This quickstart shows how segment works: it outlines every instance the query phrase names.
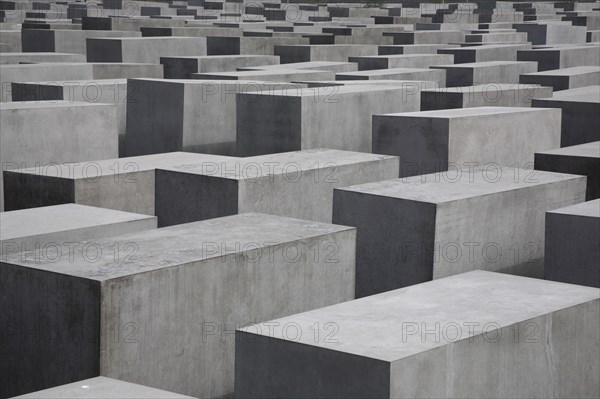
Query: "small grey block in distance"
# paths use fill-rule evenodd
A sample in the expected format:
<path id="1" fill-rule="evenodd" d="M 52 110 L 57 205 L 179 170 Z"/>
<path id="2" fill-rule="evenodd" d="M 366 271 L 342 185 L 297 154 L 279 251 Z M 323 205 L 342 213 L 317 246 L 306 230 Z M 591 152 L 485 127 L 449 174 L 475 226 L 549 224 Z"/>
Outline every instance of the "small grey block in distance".
<path id="1" fill-rule="evenodd" d="M 580 176 L 488 165 L 482 168 L 465 166 L 448 171 L 335 189 L 333 203 L 333 222 L 357 227 L 356 296 L 360 297 L 473 270 L 484 270 L 539 277 L 543 275 L 544 219 L 545 211 L 584 201 L 586 177 Z"/>
<path id="2" fill-rule="evenodd" d="M 31 393 L 16 397 L 20 399 L 192 399 L 192 397 L 132 383 L 111 378 L 100 376 Z"/>
<path id="3" fill-rule="evenodd" d="M 546 224 L 545 231 L 546 235 L 544 277 L 549 280 L 600 288 L 600 235 L 600 198 L 592 201 L 550 211 L 546 213 Z"/>
<path id="4" fill-rule="evenodd" d="M 520 83 L 525 84 L 539 84 L 543 86 L 551 86 L 554 91 L 559 91 L 594 85 L 600 85 L 600 67 L 596 66 L 580 66 L 576 67 L 566 68 L 556 70 L 552 70 L 526 74 L 522 74 L 520 78 Z"/>
<path id="5" fill-rule="evenodd" d="M 600 290 L 593 288 L 481 271 L 474 271 L 323 308 L 238 329 L 236 333 L 236 396 L 246 398 L 312 397 L 327 398 L 452 398 L 595 397 L 600 391 L 600 355 L 598 343 L 600 336 Z M 491 375 L 502 376 L 490 379 Z"/>

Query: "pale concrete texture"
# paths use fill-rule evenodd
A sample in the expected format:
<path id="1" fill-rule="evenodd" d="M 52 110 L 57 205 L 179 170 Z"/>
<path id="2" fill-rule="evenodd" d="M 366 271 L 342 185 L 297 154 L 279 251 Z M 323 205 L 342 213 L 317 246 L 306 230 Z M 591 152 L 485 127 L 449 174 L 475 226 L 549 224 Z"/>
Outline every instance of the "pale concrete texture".
<path id="1" fill-rule="evenodd" d="M 100 375 L 198 397 L 221 397 L 232 393 L 234 380 L 234 330 L 239 327 L 350 300 L 354 297 L 355 228 L 259 214 L 244 214 L 228 217 L 106 238 L 95 242 L 96 255 L 87 255 L 85 244 L 73 245 L 69 251 L 13 254 L 0 264 L 0 276 L 6 287 L 1 293 L 0 314 L 22 328 L 40 332 L 39 339 L 23 341 L 18 334 L 10 334 L 0 350 L 3 359 L 0 384 L 9 396 Z M 80 332 L 70 340 L 69 331 Z M 54 330 L 46 329 L 51 321 Z M 36 373 L 40 366 L 45 373 Z"/>
<path id="2" fill-rule="evenodd" d="M 396 157 L 326 149 L 316 149 L 244 158 L 231 158 L 218 162 L 190 163 L 157 169 L 156 175 L 156 213 L 161 227 L 246 212 L 258 212 L 324 222 L 331 222 L 333 189 L 349 185 L 384 180 L 398 177 L 398 161 Z"/>
<path id="3" fill-rule="evenodd" d="M 287 45 L 275 46 L 273 54 L 279 56 L 281 64 L 315 61 L 330 61 L 347 62 L 349 57 L 376 55 L 378 50 L 376 45 L 342 44 L 335 44 L 331 45 Z"/>
<path id="4" fill-rule="evenodd" d="M 582 44 L 586 42 L 586 31 L 585 27 L 573 26 L 569 24 L 562 24 L 548 23 L 544 24 L 526 23 L 516 24 L 513 27 L 519 32 L 523 32 L 527 33 L 527 40 L 534 45 L 551 44 Z"/>
<path id="5" fill-rule="evenodd" d="M 489 107 L 478 107 L 462 109 L 373 115 L 373 153 L 395 155 L 400 157 L 400 177 L 412 176 L 444 171 L 471 163 L 479 165 L 500 165 L 532 169 L 535 152 L 553 149 L 560 146 L 560 110 L 549 108 Z"/>
<path id="6" fill-rule="evenodd" d="M 20 396 L 17 398 L 24 399 L 192 399 L 192 397 L 182 395 L 162 390 L 105 377 L 96 377 L 88 379 Z"/>
<path id="7" fill-rule="evenodd" d="M 444 172 L 335 189 L 333 205 L 333 222 L 357 227 L 357 256 L 356 295 L 360 297 L 477 269 L 540 277 L 543 272 L 544 236 L 544 212 L 584 201 L 586 178 L 581 176 L 512 168 L 491 164 L 480 166 L 469 164 Z"/>
<path id="8" fill-rule="evenodd" d="M 502 106 L 529 107 L 533 98 L 544 98 L 551 97 L 553 93 L 552 88 L 535 84 L 513 84 L 492 83 L 481 85 L 443 88 L 423 89 L 421 92 L 421 110 L 425 111 L 430 110 L 438 110 L 460 108 L 465 108 L 487 106 Z"/>
<path id="9" fill-rule="evenodd" d="M 51 101 L 23 102 L 0 103 L 0 111 L 3 115 L 0 119 L 0 155 L 3 171 L 19 168 L 36 167 L 40 168 L 57 163 L 82 161 L 92 159 L 115 158 L 118 154 L 118 131 L 115 104 L 95 104 L 79 102 Z M 4 206 L 3 198 L 15 194 L 9 191 L 0 196 L 0 211 Z M 3 190 L 3 179 L 0 179 L 0 194 Z"/>
<path id="10" fill-rule="evenodd" d="M 237 70 L 265 70 L 288 69 L 307 69 L 329 71 L 336 72 L 346 72 L 357 71 L 358 67 L 356 63 L 352 62 L 328 61 L 311 61 L 309 62 L 304 62 L 281 64 L 266 65 L 251 67 L 242 67 Z"/>
<path id="11" fill-rule="evenodd" d="M 340 73 L 336 73 L 335 79 L 339 81 L 354 80 L 423 80 L 436 82 L 441 87 L 445 86 L 445 71 L 432 69 L 414 68 L 392 68 L 390 69 L 382 69 L 361 71 Z"/>
<path id="12" fill-rule="evenodd" d="M 453 55 L 455 64 L 491 61 L 517 61 L 517 51 L 520 50 L 531 49 L 531 44 L 525 43 L 523 44 L 488 44 L 479 46 L 465 47 L 439 49 L 437 54 L 449 54 Z"/>
<path id="13" fill-rule="evenodd" d="M 582 66 L 600 66 L 600 47 L 597 45 L 585 45 L 583 46 L 564 46 L 553 48 L 543 48 L 528 50 L 518 50 L 517 60 L 521 61 L 533 61 L 538 63 L 538 71 L 544 71 L 556 69 L 567 68 Z"/>
<path id="14" fill-rule="evenodd" d="M 169 57 L 160 57 L 160 62 L 164 67 L 164 77 L 167 79 L 183 79 L 188 78 L 191 73 L 220 72 L 236 71 L 240 67 L 250 67 L 274 64 L 279 64 L 279 57 L 275 56 L 257 55 L 222 55 L 220 56 L 199 56 L 193 57 L 189 56 Z"/>
<path id="15" fill-rule="evenodd" d="M 536 62 L 514 61 L 488 61 L 484 62 L 467 63 L 452 65 L 432 65 L 431 68 L 438 69 L 444 69 L 446 72 L 446 84 L 449 87 L 468 86 L 487 84 L 510 83 L 515 84 L 519 82 L 519 76 L 522 74 L 536 72 L 538 71 Z"/>
<path id="16" fill-rule="evenodd" d="M 544 86 L 548 86 L 552 87 L 554 91 L 558 91 L 571 89 L 588 86 L 600 85 L 600 66 L 578 66 L 576 67 L 566 68 L 526 74 L 520 75 L 520 83 L 525 84 L 538 84 Z"/>
<path id="17" fill-rule="evenodd" d="M 453 55 L 449 54 L 397 54 L 395 55 L 380 55 L 370 56 L 350 57 L 349 60 L 358 64 L 359 71 L 383 69 L 402 68 L 429 68 L 434 65 L 441 65 L 453 63 Z"/>
<path id="18" fill-rule="evenodd" d="M 158 168 L 189 163 L 218 162 L 228 158 L 214 155 L 175 152 L 161 154 L 60 164 L 43 167 L 35 167 L 4 171 L 6 182 L 5 194 L 6 198 L 6 209 L 11 210 L 68 203 L 74 203 L 149 215 L 155 215 L 155 170 Z"/>
<path id="19" fill-rule="evenodd" d="M 61 245 L 68 242 L 80 242 L 97 238 L 134 232 L 148 229 L 157 228 L 157 217 L 74 204 L 64 204 L 60 205 L 34 208 L 0 213 L 0 241 L 2 256 L 14 252 L 30 251 L 52 245 Z"/>
<path id="20" fill-rule="evenodd" d="M 141 32 L 125 31 L 96 30 L 47 29 L 22 29 L 22 51 L 27 52 L 54 52 L 65 53 L 86 54 L 86 40 L 89 38 L 100 38 L 113 37 L 117 38 L 126 37 L 141 37 Z"/>
<path id="21" fill-rule="evenodd" d="M 87 62 L 121 62 L 144 63 L 151 63 L 160 64 L 160 57 L 175 56 L 185 56 L 192 55 L 196 56 L 207 55 L 207 50 L 206 38 L 174 37 L 136 37 L 132 38 L 121 37 L 117 38 L 91 38 L 87 39 Z"/>
<path id="22" fill-rule="evenodd" d="M 544 276 L 547 280 L 551 280 L 600 288 L 600 248 L 598 244 L 600 240 L 600 199 L 591 201 L 551 211 L 546 213 L 546 235 Z"/>
<path id="23" fill-rule="evenodd" d="M 85 56 L 81 54 L 46 52 L 38 52 L 18 53 L 15 52 L 11 53 L 0 53 L 0 62 L 3 64 L 34 63 L 43 62 L 85 62 Z"/>
<path id="24" fill-rule="evenodd" d="M 341 398 L 592 398 L 600 395 L 600 317 L 599 289 L 480 271 L 467 273 L 246 327 L 236 331 L 236 397 L 243 398 Z"/>
<path id="25" fill-rule="evenodd" d="M 550 98 L 536 99 L 532 100 L 532 107 L 549 107 L 560 108 L 562 111 L 561 132 L 562 130 L 561 143 L 561 147 L 571 146 L 600 140 L 600 114 L 597 112 L 600 105 L 600 86 L 596 85 L 560 91 L 555 93 Z"/>
<path id="26" fill-rule="evenodd" d="M 378 113 L 418 111 L 420 104 L 420 96 L 421 84 L 408 84 L 401 86 L 391 84 L 370 86 L 366 85 L 321 87 L 295 90 L 274 90 L 267 93 L 239 93 L 237 104 L 237 153 L 241 156 L 248 156 L 316 148 L 328 148 L 352 151 L 371 152 L 371 115 Z"/>
<path id="27" fill-rule="evenodd" d="M 276 69 L 249 71 L 248 70 L 231 72 L 217 72 L 195 73 L 190 74 L 190 78 L 194 79 L 209 80 L 241 80 L 250 81 L 254 80 L 263 81 L 286 82 L 308 80 L 327 80 L 334 79 L 334 71 L 303 69 L 289 69 L 281 68 Z"/>
<path id="28" fill-rule="evenodd" d="M 582 175 L 587 176 L 586 201 L 590 200 L 600 198 L 600 141 L 588 143 L 539 152 L 535 153 L 535 169 L 563 173 Z"/>

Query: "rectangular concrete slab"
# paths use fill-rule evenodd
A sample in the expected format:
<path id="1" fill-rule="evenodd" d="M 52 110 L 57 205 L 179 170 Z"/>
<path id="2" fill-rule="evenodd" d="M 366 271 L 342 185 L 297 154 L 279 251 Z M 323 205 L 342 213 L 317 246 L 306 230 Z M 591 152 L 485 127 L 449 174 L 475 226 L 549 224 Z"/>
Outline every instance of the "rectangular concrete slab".
<path id="1" fill-rule="evenodd" d="M 422 80 L 436 82 L 441 87 L 445 86 L 445 72 L 440 70 L 431 69 L 409 68 L 394 68 L 390 69 L 383 69 L 359 71 L 354 72 L 336 73 L 335 79 L 339 81 L 356 80 Z"/>
<path id="2" fill-rule="evenodd" d="M 443 172 L 334 189 L 333 222 L 357 227 L 357 258 L 356 295 L 360 297 L 473 270 L 499 271 L 513 274 L 541 276 L 543 272 L 544 236 L 544 212 L 584 201 L 586 177 L 580 176 L 488 165 L 481 167 L 472 165 Z"/>
<path id="3" fill-rule="evenodd" d="M 251 398 L 274 398 L 283 396 L 333 398 L 343 397 L 360 398 L 498 398 L 594 397 L 600 392 L 599 313 L 599 289 L 481 271 L 474 271 L 458 275 L 238 329 L 236 333 L 236 396 Z"/>
<path id="4" fill-rule="evenodd" d="M 472 86 L 486 84 L 510 83 L 514 84 L 519 82 L 519 75 L 526 73 L 537 72 L 537 62 L 501 61 L 488 61 L 484 62 L 467 63 L 452 65 L 432 65 L 431 68 L 438 69 L 444 69 L 446 72 L 446 84 L 449 87 L 466 86 Z"/>
<path id="5" fill-rule="evenodd" d="M 547 108 L 493 107 L 477 107 L 461 109 L 373 115 L 373 153 L 395 155 L 400 157 L 400 177 L 420 175 L 473 165 L 481 166 L 498 165 L 526 168 L 533 168 L 534 152 L 557 148 L 560 143 L 560 114 L 557 109 Z"/>
<path id="6" fill-rule="evenodd" d="M 600 288 L 600 248 L 598 244 L 600 240 L 600 199 L 546 212 L 544 278 L 550 280 Z"/>
<path id="7" fill-rule="evenodd" d="M 527 84 L 538 84 L 544 86 L 550 86 L 555 91 L 565 90 L 594 85 L 600 85 L 600 67 L 596 66 L 579 66 L 576 67 L 545 71 L 521 75 L 520 79 L 520 83 Z"/>
<path id="8" fill-rule="evenodd" d="M 27 209 L 0 213 L 0 243 L 2 247 L 2 255 L 13 252 L 29 251 L 51 245 L 60 245 L 67 242 L 79 242 L 96 238 L 117 235 L 149 229 L 157 227 L 157 217 L 75 204 L 65 204 L 52 206 Z"/>
<path id="9" fill-rule="evenodd" d="M 164 77 L 167 79 L 187 79 L 191 73 L 222 72 L 236 71 L 239 67 L 251 67 L 259 65 L 264 65 L 279 64 L 279 58 L 275 56 L 261 55 L 220 55 L 216 56 L 197 56 L 161 57 L 160 62 L 164 67 L 165 72 Z"/>
<path id="10" fill-rule="evenodd" d="M 6 287 L 1 293 L 0 314 L 20 329 L 39 332 L 35 339 L 23 341 L 21 334 L 8 334 L 7 343 L 0 348 L 3 360 L 0 381 L 10 396 L 100 375 L 197 397 L 221 397 L 233 393 L 234 330 L 242 326 L 350 300 L 354 297 L 355 228 L 260 214 L 243 214 L 228 217 L 106 238 L 95 242 L 94 251 L 87 251 L 84 242 L 62 250 L 13 254 L 0 263 L 0 276 Z M 42 366 L 45 373 L 34 372 Z"/>
<path id="11" fill-rule="evenodd" d="M 196 56 L 207 55 L 207 47 L 206 38 L 176 37 L 147 37 L 129 38 L 122 37 L 118 38 L 91 38 L 87 39 L 87 62 L 118 62 L 151 63 L 160 64 L 160 57 L 192 55 Z"/>

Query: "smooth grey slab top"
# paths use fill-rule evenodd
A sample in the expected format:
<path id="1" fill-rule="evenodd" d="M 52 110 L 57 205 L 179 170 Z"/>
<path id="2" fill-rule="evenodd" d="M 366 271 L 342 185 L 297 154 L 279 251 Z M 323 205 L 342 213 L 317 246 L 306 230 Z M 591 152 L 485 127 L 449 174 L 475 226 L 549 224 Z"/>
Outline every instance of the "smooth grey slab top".
<path id="1" fill-rule="evenodd" d="M 600 141 L 593 142 L 587 143 L 577 145 L 544 151 L 537 152 L 538 154 L 559 155 L 566 156 L 581 157 L 596 158 L 600 158 Z"/>
<path id="2" fill-rule="evenodd" d="M 119 174 L 125 174 L 131 176 L 130 182 L 135 182 L 135 178 L 131 174 L 137 172 L 152 170 L 163 167 L 185 163 L 200 162 L 218 162 L 224 159 L 232 159 L 229 157 L 216 155 L 181 152 L 171 152 L 169 153 L 154 154 L 131 157 L 61 164 L 49 167 L 37 168 L 36 167 L 10 170 L 14 172 L 55 177 L 60 177 L 64 179 L 95 179 L 101 176 L 111 176 Z"/>
<path id="3" fill-rule="evenodd" d="M 413 112 L 396 113 L 382 114 L 383 116 L 396 117 L 432 118 L 455 119 L 469 117 L 479 117 L 489 115 L 528 113 L 532 114 L 535 113 L 544 112 L 552 108 L 509 107 L 497 107 L 489 106 L 487 107 L 478 107 L 454 109 Z"/>
<path id="4" fill-rule="evenodd" d="M 56 248 L 6 255 L 4 263 L 11 264 L 99 281 L 103 281 L 150 271 L 197 262 L 230 254 L 235 254 L 321 236 L 355 229 L 350 227 L 255 213 L 247 213 L 219 218 L 94 240 L 92 249 L 86 251 L 87 242 L 78 243 L 67 252 L 59 252 Z M 115 248 L 120 248 L 117 256 Z"/>
<path id="5" fill-rule="evenodd" d="M 600 199 L 595 200 L 589 201 L 581 203 L 558 209 L 547 212 L 549 213 L 553 213 L 578 216 L 583 216 L 596 218 L 600 218 Z"/>
<path id="6" fill-rule="evenodd" d="M 261 70 L 284 69 L 316 69 L 326 67 L 338 66 L 349 65 L 355 65 L 355 63 L 347 62 L 323 61 L 310 61 L 306 62 L 291 63 L 281 64 L 267 65 L 243 67 L 239 70 L 255 70 L 259 69 Z"/>
<path id="7" fill-rule="evenodd" d="M 600 67 L 596 66 L 577 66 L 579 67 L 574 67 L 557 69 L 538 72 L 523 74 L 525 76 L 575 76 L 584 74 L 595 73 L 600 73 Z"/>
<path id="8" fill-rule="evenodd" d="M 349 76 L 368 76 L 387 75 L 405 73 L 431 72 L 433 71 L 431 69 L 419 68 L 390 68 L 388 69 L 384 69 L 368 70 L 348 72 L 336 73 L 336 75 Z"/>
<path id="9" fill-rule="evenodd" d="M 35 85 L 52 86 L 91 86 L 96 85 L 119 84 L 126 84 L 128 79 L 122 78 L 116 78 L 114 79 L 79 79 L 64 81 L 59 80 L 49 81 L 29 81 L 13 82 L 15 83 Z"/>
<path id="10" fill-rule="evenodd" d="M 71 101 L 55 100 L 50 100 L 48 101 L 26 101 L 4 102 L 0 102 L 0 109 L 5 111 L 12 110 L 46 109 L 49 108 L 74 108 L 97 107 L 110 107 L 115 105 L 113 104 L 96 103 Z"/>
<path id="11" fill-rule="evenodd" d="M 174 165 L 161 169 L 240 180 L 250 179 L 268 175 L 295 174 L 316 169 L 326 169 L 330 171 L 333 179 L 338 167 L 346 165 L 368 162 L 375 162 L 383 160 L 399 159 L 395 156 L 381 155 L 366 153 L 319 148 L 321 149 L 314 149 L 263 155 L 244 158 L 233 158 L 225 159 L 219 162 L 205 162 Z"/>
<path id="12" fill-rule="evenodd" d="M 443 88 L 437 88 L 424 90 L 430 92 L 436 92 L 451 93 L 455 92 L 460 93 L 485 93 L 489 92 L 493 93 L 498 91 L 521 90 L 527 90 L 536 89 L 542 87 L 546 87 L 536 84 L 522 84 L 500 83 L 494 83 L 492 86 L 488 84 L 472 86 L 466 86 Z M 456 64 L 459 65 L 465 65 L 463 64 Z M 551 89 L 550 87 L 547 88 Z"/>
<path id="13" fill-rule="evenodd" d="M 324 91 L 317 88 L 305 88 L 293 90 L 283 89 L 275 89 L 263 92 L 259 91 L 251 92 L 246 94 L 253 95 L 280 96 L 293 98 L 294 97 L 315 97 L 324 96 L 328 97 L 330 102 L 335 102 L 336 96 L 346 95 L 346 94 L 350 95 L 358 93 L 381 92 L 391 90 L 402 90 L 405 88 L 390 82 L 385 88 L 384 85 L 374 85 L 370 84 L 370 81 L 366 81 L 364 85 L 346 85 L 337 87 L 333 93 L 331 90 Z"/>
<path id="14" fill-rule="evenodd" d="M 4 212 L 0 212 L 0 241 L 15 239 L 84 228 L 147 219 L 154 219 L 154 216 L 140 214 L 76 204 L 63 204 L 52 206 L 40 207 Z"/>
<path id="15" fill-rule="evenodd" d="M 460 340 L 538 317 L 563 309 L 598 299 L 600 295 L 599 289 L 484 271 L 470 272 L 428 282 L 270 321 L 269 325 L 281 328 L 270 328 L 264 323 L 240 329 L 247 332 L 287 340 L 282 334 L 283 326 L 294 324 L 298 331 L 307 332 L 317 323 L 321 326 L 331 325 L 335 326 L 335 334 L 326 339 L 317 339 L 310 333 L 296 335 L 295 342 L 303 344 L 391 362 Z M 459 326 L 443 337 L 436 339 L 434 334 L 424 335 L 423 331 L 435 331 L 437 325 L 441 329 L 453 323 Z M 416 326 L 421 333 L 409 333 Z"/>
<path id="16" fill-rule="evenodd" d="M 366 194 L 438 204 L 453 201 L 514 190 L 531 188 L 537 186 L 570 180 L 585 180 L 584 176 L 573 175 L 542 171 L 506 167 L 493 164 L 491 166 L 458 169 L 454 168 L 446 172 L 415 176 L 369 183 L 340 188 L 335 190 L 348 191 Z"/>
<path id="17" fill-rule="evenodd" d="M 39 399 L 183 399 L 191 397 L 178 394 L 158 389 L 101 376 L 72 383 L 39 391 L 16 397 L 18 398 Z"/>
<path id="18" fill-rule="evenodd" d="M 538 63 L 534 61 L 483 61 L 481 62 L 465 63 L 457 64 L 439 65 L 431 66 L 431 68 L 482 68 L 503 66 L 507 65 L 534 64 Z"/>
<path id="19" fill-rule="evenodd" d="M 211 76 L 217 77 L 222 76 L 238 77 L 247 79 L 256 77 L 267 76 L 281 75 L 304 74 L 321 74 L 325 72 L 332 72 L 330 71 L 307 69 L 294 69 L 284 67 L 288 64 L 285 64 L 279 68 L 273 69 L 244 70 L 229 72 L 204 72 L 194 73 L 193 75 L 198 77 Z"/>
<path id="20" fill-rule="evenodd" d="M 555 92 L 551 98 L 545 98 L 540 100 L 545 101 L 574 102 L 600 103 L 600 85 L 591 85 L 593 86 L 588 86 Z"/>

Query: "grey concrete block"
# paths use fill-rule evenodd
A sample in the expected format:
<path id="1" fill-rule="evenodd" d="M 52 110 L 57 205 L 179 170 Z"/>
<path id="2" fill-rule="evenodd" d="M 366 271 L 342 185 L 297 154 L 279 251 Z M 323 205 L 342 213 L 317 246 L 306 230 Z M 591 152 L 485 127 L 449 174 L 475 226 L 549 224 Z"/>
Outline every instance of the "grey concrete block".
<path id="1" fill-rule="evenodd" d="M 531 106 L 532 99 L 537 98 L 544 98 L 551 97 L 553 92 L 552 88 L 535 84 L 491 84 L 445 88 L 423 89 L 421 92 L 421 110 L 438 110 L 458 108 L 465 108 L 485 106 L 505 106 L 527 107 Z"/>
<path id="2" fill-rule="evenodd" d="M 437 54 L 449 54 L 453 55 L 455 64 L 479 62 L 492 61 L 517 61 L 517 54 L 518 50 L 522 50 L 531 49 L 531 44 L 527 43 L 521 44 L 493 44 L 468 47 L 460 47 L 439 49 Z"/>
<path id="3" fill-rule="evenodd" d="M 339 44 L 332 45 L 287 45 L 275 46 L 274 51 L 274 55 L 279 55 L 281 64 L 290 63 L 294 63 L 316 61 L 326 61 L 347 62 L 349 57 L 377 55 L 377 45 Z"/>
<path id="4" fill-rule="evenodd" d="M 259 55 L 222 55 L 220 56 L 199 56 L 193 57 L 189 56 L 169 57 L 160 57 L 160 62 L 164 67 L 164 77 L 167 79 L 187 79 L 191 73 L 219 72 L 226 72 L 235 71 L 239 68 L 244 67 L 250 67 L 275 64 L 279 64 L 279 58 L 275 56 Z"/>
<path id="5" fill-rule="evenodd" d="M 569 24 L 543 23 L 520 23 L 513 25 L 517 32 L 527 32 L 527 41 L 531 42 L 533 45 L 554 44 L 582 44 L 586 42 L 586 29 L 583 27 L 573 26 Z"/>
<path id="6" fill-rule="evenodd" d="M 333 222 L 357 227 L 357 256 L 356 295 L 360 297 L 472 270 L 499 271 L 518 275 L 541 276 L 543 272 L 544 234 L 544 212 L 584 201 L 586 177 L 489 165 L 481 167 L 473 164 L 443 172 L 334 189 Z"/>
<path id="7" fill-rule="evenodd" d="M 485 62 L 468 63 L 452 65 L 436 65 L 430 67 L 436 69 L 444 69 L 446 72 L 446 83 L 447 87 L 467 86 L 486 84 L 510 83 L 515 84 L 519 82 L 519 77 L 521 74 L 537 72 L 537 62 L 501 61 L 489 61 Z"/>
<path id="8" fill-rule="evenodd" d="M 68 203 L 74 203 L 149 215 L 155 215 L 155 169 L 172 165 L 179 165 L 188 163 L 217 162 L 228 158 L 213 155 L 176 152 L 135 157 L 46 165 L 35 167 L 9 170 L 3 171 L 6 181 L 5 194 L 7 210 L 12 210 Z"/>
<path id="9" fill-rule="evenodd" d="M 239 70 L 265 70 L 288 69 L 306 69 L 339 72 L 346 72 L 357 71 L 358 67 L 356 63 L 352 62 L 328 61 L 311 61 L 307 62 L 303 62 L 282 64 L 248 67 L 239 68 Z"/>
<path id="10" fill-rule="evenodd" d="M 402 44 L 403 45 L 380 45 L 378 49 L 378 55 L 405 54 L 437 54 L 437 50 L 441 48 L 449 47 L 449 44 L 410 44 L 406 45 Z"/>
<path id="11" fill-rule="evenodd" d="M 366 56 L 351 57 L 348 59 L 352 62 L 357 62 L 359 71 L 381 69 L 404 68 L 428 68 L 434 65 L 453 64 L 453 56 L 448 54 L 397 54 L 395 55 L 388 55 Z"/>
<path id="12" fill-rule="evenodd" d="M 394 68 L 390 69 L 380 69 L 341 73 L 336 73 L 335 79 L 339 81 L 354 80 L 419 80 L 436 82 L 440 86 L 445 86 L 445 72 L 441 70 L 414 68 Z"/>
<path id="13" fill-rule="evenodd" d="M 458 43 L 464 41 L 465 33 L 459 30 L 444 30 L 436 31 L 432 30 L 424 31 L 420 31 L 416 30 L 411 32 L 387 32 L 382 35 L 387 36 L 392 36 L 394 39 L 394 44 L 437 44 Z"/>
<path id="14" fill-rule="evenodd" d="M 106 377 L 95 377 L 92 378 L 19 396 L 20 399 L 62 399 L 66 398 L 73 399 L 192 399 L 191 397 L 149 387 L 131 383 Z"/>
<path id="15" fill-rule="evenodd" d="M 22 102 L 0 103 L 0 111 L 3 115 L 0 119 L 0 132 L 2 143 L 0 150 L 3 171 L 11 169 L 31 167 L 43 168 L 56 163 L 75 162 L 91 159 L 115 158 L 118 153 L 118 133 L 116 113 L 116 106 L 111 104 L 94 104 L 78 102 L 50 101 L 46 102 Z M 16 193 L 5 192 L 4 197 L 13 195 Z M 0 178 L 0 190 L 4 182 Z M 0 201 L 0 210 L 5 205 Z"/>
<path id="16" fill-rule="evenodd" d="M 398 161 L 397 157 L 324 149 L 315 149 L 296 152 L 266 155 L 246 158 L 232 158 L 218 162 L 191 163 L 158 169 L 156 173 L 156 213 L 161 227 L 247 212 L 257 212 L 331 223 L 333 189 L 349 185 L 384 180 L 398 177 Z"/>
<path id="17" fill-rule="evenodd" d="M 600 86 L 588 86 L 580 88 L 565 90 L 554 93 L 552 97 L 532 100 L 532 107 L 548 107 L 561 108 L 562 112 L 561 131 L 561 147 L 571 146 L 600 140 L 600 114 L 598 114 L 598 107 L 600 103 Z"/>
<path id="18" fill-rule="evenodd" d="M 546 235 L 544 277 L 549 280 L 600 288 L 600 248 L 598 244 L 600 240 L 600 199 L 591 201 L 551 211 L 546 213 Z"/>
<path id="19" fill-rule="evenodd" d="M 535 157 L 535 169 L 563 173 L 582 175 L 587 176 L 586 200 L 589 201 L 595 199 L 600 198 L 600 141 L 588 143 L 540 152 L 536 152 Z"/>
<path id="20" fill-rule="evenodd" d="M 227 72 L 195 73 L 190 74 L 190 78 L 194 79 L 209 80 L 231 80 L 254 81 L 292 82 L 293 81 L 325 80 L 334 79 L 334 71 L 303 69 L 290 69 L 282 68 L 277 69 Z"/>
<path id="21" fill-rule="evenodd" d="M 561 113 L 556 109 L 505 107 L 478 107 L 462 109 L 374 115 L 372 133 L 373 139 L 372 152 L 379 154 L 397 155 L 400 159 L 400 177 L 412 176 L 445 171 L 470 164 L 483 165 L 497 165 L 517 167 L 524 169 L 533 168 L 534 156 L 535 152 L 556 148 L 560 145 L 560 127 Z"/>
<path id="22" fill-rule="evenodd" d="M 87 39 L 87 62 L 119 62 L 142 63 L 151 63 L 160 64 L 160 57 L 196 55 L 195 56 L 207 55 L 207 50 L 206 38 L 176 37 L 138 37 L 134 38 L 122 37 L 117 38 L 91 38 Z"/>
<path id="23" fill-rule="evenodd" d="M 545 71 L 549 70 L 567 68 L 585 66 L 600 66 L 600 47 L 596 45 L 586 45 L 584 46 L 564 46 L 553 48 L 543 48 L 528 50 L 519 50 L 517 56 L 518 61 L 534 61 L 538 63 L 538 71 Z"/>
<path id="24" fill-rule="evenodd" d="M 53 245 L 62 245 L 69 242 L 80 242 L 98 238 L 117 235 L 155 228 L 157 224 L 157 217 L 74 204 L 63 204 L 54 206 L 34 208 L 0 213 L 0 236 L 1 254 L 15 252 L 29 251 Z"/>
<path id="25" fill-rule="evenodd" d="M 185 151 L 227 155 L 234 155 L 236 151 L 236 93 L 244 93 L 262 90 L 266 93 L 280 91 L 295 93 L 302 85 L 280 82 L 209 80 L 175 80 L 133 79 L 128 84 L 135 84 L 136 93 L 132 95 L 134 101 L 129 103 L 127 109 L 127 124 L 125 140 L 125 154 L 132 156 L 178 151 Z"/>
<path id="26" fill-rule="evenodd" d="M 27 52 L 54 52 L 65 53 L 86 54 L 86 40 L 89 38 L 104 38 L 111 37 L 115 38 L 126 37 L 141 37 L 141 33 L 132 31 L 93 30 L 50 29 L 23 29 L 22 34 L 22 51 Z"/>
<path id="27" fill-rule="evenodd" d="M 27 53 L 15 52 L 10 53 L 1 53 L 0 55 L 2 64 L 38 63 L 41 62 L 85 62 L 85 56 L 81 54 L 46 52 L 31 52 Z"/>
<path id="28" fill-rule="evenodd" d="M 1 294 L 0 314 L 20 328 L 40 332 L 36 339 L 23 341 L 20 334 L 10 334 L 0 350 L 3 359 L 1 381 L 8 395 L 22 393 L 100 375 L 198 397 L 220 397 L 233 393 L 234 330 L 242 326 L 338 303 L 354 298 L 355 228 L 259 214 L 244 214 L 228 217 L 106 238 L 95 243 L 93 255 L 84 244 L 74 245 L 67 251 L 28 252 L 7 256 L 0 265 L 0 276 L 6 287 Z M 82 333 L 68 340 L 70 330 Z"/>
<path id="29" fill-rule="evenodd" d="M 565 68 L 521 75 L 520 79 L 520 83 L 527 84 L 538 84 L 552 87 L 554 91 L 558 91 L 571 89 L 588 86 L 600 85 L 600 67 L 596 66 L 579 66 L 577 67 Z"/>
<path id="30" fill-rule="evenodd" d="M 319 148 L 327 148 L 352 151 L 371 152 L 371 114 L 405 111 L 416 111 L 420 106 L 420 90 L 423 86 L 417 83 L 402 86 L 388 85 L 368 85 L 317 87 L 308 89 L 288 90 L 276 90 L 268 92 L 239 93 L 237 105 L 237 151 L 239 156 L 247 156 Z"/>
<path id="31" fill-rule="evenodd" d="M 327 398 L 499 398 L 596 397 L 600 392 L 599 313 L 599 291 L 592 288 L 480 271 L 475 271 L 435 281 L 238 329 L 236 333 L 236 396 L 247 398 L 312 397 Z"/>

